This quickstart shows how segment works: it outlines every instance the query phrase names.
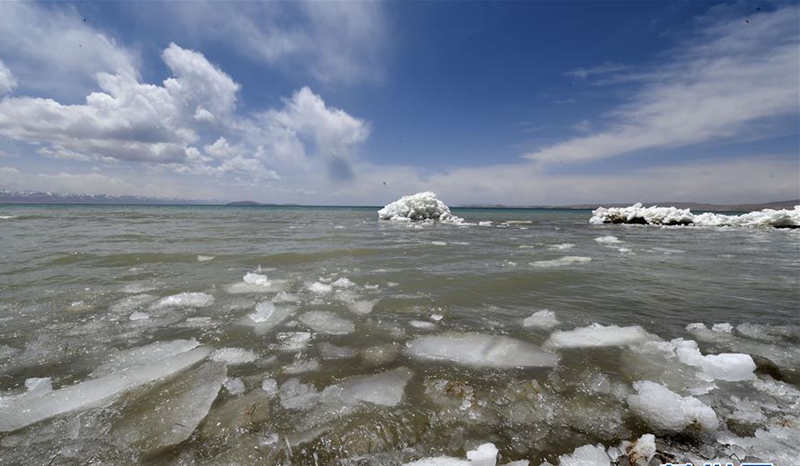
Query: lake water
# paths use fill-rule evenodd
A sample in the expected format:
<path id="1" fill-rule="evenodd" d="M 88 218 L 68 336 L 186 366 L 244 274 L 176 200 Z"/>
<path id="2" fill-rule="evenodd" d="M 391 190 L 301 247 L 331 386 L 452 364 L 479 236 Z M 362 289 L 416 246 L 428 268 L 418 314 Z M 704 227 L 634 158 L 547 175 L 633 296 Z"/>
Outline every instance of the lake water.
<path id="1" fill-rule="evenodd" d="M 588 444 L 611 447 L 653 432 L 661 458 L 700 460 L 736 456 L 796 465 L 800 432 L 800 234 L 799 230 L 588 225 L 590 211 L 455 209 L 454 214 L 487 226 L 414 225 L 378 220 L 374 208 L 119 206 L 1 206 L 0 221 L 0 431 L 0 464 L 359 464 L 396 464 L 441 455 L 463 458 L 466 451 L 491 441 L 500 450 L 499 463 L 525 459 L 537 466 Z M 641 382 L 653 381 L 685 400 L 694 398 L 714 411 L 716 426 L 687 414 L 686 422 L 656 419 Z M 696 342 L 701 354 L 740 353 L 751 355 L 757 368 L 740 377 L 725 373 L 742 360 L 691 362 L 678 348 Z M 49 378 L 53 391 L 35 386 L 33 378 Z"/>

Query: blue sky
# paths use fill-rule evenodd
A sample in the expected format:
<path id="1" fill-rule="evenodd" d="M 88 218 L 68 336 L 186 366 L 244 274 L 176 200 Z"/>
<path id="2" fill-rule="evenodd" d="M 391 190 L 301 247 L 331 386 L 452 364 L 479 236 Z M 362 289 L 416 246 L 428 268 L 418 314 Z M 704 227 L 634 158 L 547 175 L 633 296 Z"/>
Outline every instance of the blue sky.
<path id="1" fill-rule="evenodd" d="M 798 8 L 796 3 L 727 2 L 484 2 L 152 3 L 3 3 L 0 11 L 0 188 L 313 204 L 382 204 L 414 191 L 435 190 L 447 203 L 549 204 L 652 201 L 756 202 L 800 197 L 800 169 L 798 137 Z"/>

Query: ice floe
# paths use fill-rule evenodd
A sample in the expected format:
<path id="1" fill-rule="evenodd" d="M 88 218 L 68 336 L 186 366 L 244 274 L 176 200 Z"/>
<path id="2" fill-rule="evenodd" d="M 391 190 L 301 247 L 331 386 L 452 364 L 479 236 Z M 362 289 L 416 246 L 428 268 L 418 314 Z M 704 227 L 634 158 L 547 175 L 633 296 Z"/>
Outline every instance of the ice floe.
<path id="1" fill-rule="evenodd" d="M 200 262 L 205 262 L 210 261 L 215 259 L 215 257 L 214 256 L 198 255 L 197 257 L 197 261 Z"/>
<path id="2" fill-rule="evenodd" d="M 315 282 L 308 285 L 308 289 L 313 293 L 321 295 L 331 293 L 333 289 L 332 285 L 325 284 L 320 282 Z"/>
<path id="3" fill-rule="evenodd" d="M 431 192 L 421 192 L 416 194 L 402 197 L 396 201 L 389 204 L 378 211 L 378 215 L 381 220 L 408 221 L 423 221 L 428 220 L 435 221 L 437 220 L 446 223 L 460 224 L 463 223 L 463 219 L 453 215 L 450 211 L 449 207 L 437 198 L 435 194 Z"/>
<path id="4" fill-rule="evenodd" d="M 214 297 L 210 294 L 199 292 L 186 292 L 166 297 L 161 299 L 152 305 L 150 309 L 159 310 L 169 308 L 199 308 L 209 306 L 214 302 Z"/>
<path id="5" fill-rule="evenodd" d="M 546 309 L 535 312 L 535 313 L 523 320 L 523 326 L 544 329 L 550 329 L 557 326 L 561 323 L 557 318 L 554 312 Z"/>
<path id="6" fill-rule="evenodd" d="M 487 443 L 479 446 L 474 450 L 467 451 L 466 456 L 468 460 L 462 460 L 457 458 L 444 456 L 427 458 L 407 463 L 402 466 L 495 466 L 497 463 L 497 456 L 499 451 L 493 443 Z"/>
<path id="7" fill-rule="evenodd" d="M 787 228 L 800 228 L 800 206 L 796 206 L 792 209 L 777 210 L 767 209 L 756 211 L 741 215 L 728 215 L 713 213 L 694 214 L 688 209 L 679 209 L 675 207 L 643 207 L 641 202 L 628 207 L 599 208 L 594 211 L 589 223 L 595 224 L 612 223 L 647 224 L 652 225 L 681 225 L 747 227 L 754 228 L 764 227 Z"/>
<path id="8" fill-rule="evenodd" d="M 221 348 L 216 350 L 211 354 L 210 359 L 219 362 L 223 362 L 229 365 L 239 365 L 253 362 L 259 359 L 259 356 L 254 352 L 240 348 Z"/>
<path id="9" fill-rule="evenodd" d="M 353 332 L 355 328 L 353 322 L 339 317 L 334 312 L 324 311 L 310 311 L 301 315 L 299 319 L 303 324 L 319 333 L 331 335 L 345 335 Z"/>
<path id="10" fill-rule="evenodd" d="M 420 337 L 407 343 L 406 354 L 419 359 L 437 361 L 447 361 L 468 366 L 479 367 L 514 368 L 529 367 L 552 367 L 560 360 L 557 355 L 541 350 L 535 345 L 505 336 L 474 333 L 450 333 L 440 335 Z"/>
<path id="11" fill-rule="evenodd" d="M 616 244 L 621 242 L 617 237 L 608 235 L 609 236 L 603 236 L 595 238 L 595 241 L 599 243 L 606 244 Z"/>
<path id="12" fill-rule="evenodd" d="M 556 259 L 550 260 L 534 261 L 529 264 L 535 267 L 547 268 L 554 267 L 567 266 L 577 264 L 587 263 L 593 260 L 589 257 L 579 256 L 566 256 Z"/>
<path id="13" fill-rule="evenodd" d="M 571 454 L 566 454 L 559 457 L 558 466 L 611 466 L 611 460 L 602 445 L 585 445 L 575 449 Z"/>
<path id="14" fill-rule="evenodd" d="M 545 344 L 546 347 L 559 348 L 585 348 L 615 346 L 623 346 L 632 344 L 645 342 L 657 338 L 656 336 L 649 333 L 639 326 L 620 327 L 615 325 L 605 326 L 596 323 L 589 326 L 567 331 L 557 331 L 553 333 Z"/>
<path id="15" fill-rule="evenodd" d="M 336 384 L 327 387 L 321 392 L 322 401 L 328 403 L 338 403 L 351 404 L 357 402 L 364 402 L 382 406 L 395 407 L 402 401 L 406 385 L 413 375 L 411 371 L 403 366 L 388 371 L 372 375 L 365 375 L 348 377 Z"/>
<path id="16" fill-rule="evenodd" d="M 251 272 L 244 275 L 243 280 L 246 283 L 251 285 L 266 286 L 270 286 L 271 284 L 266 275 Z"/>

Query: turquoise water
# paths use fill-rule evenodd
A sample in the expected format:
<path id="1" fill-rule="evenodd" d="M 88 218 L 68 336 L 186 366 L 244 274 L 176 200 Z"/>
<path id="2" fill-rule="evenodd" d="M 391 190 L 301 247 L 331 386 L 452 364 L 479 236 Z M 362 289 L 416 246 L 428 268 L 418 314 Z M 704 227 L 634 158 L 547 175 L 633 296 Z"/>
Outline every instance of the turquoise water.
<path id="1" fill-rule="evenodd" d="M 7 401 L 24 392 L 26 378 L 49 377 L 55 390 L 99 378 L 92 372 L 124 351 L 160 342 L 192 339 L 208 349 L 239 348 L 256 357 L 246 363 L 201 361 L 175 374 L 120 391 L 97 402 L 0 435 L 0 464 L 26 463 L 83 464 L 90 460 L 112 463 L 222 464 L 259 461 L 277 464 L 329 464 L 392 464 L 438 454 L 458 456 L 481 442 L 494 442 L 503 460 L 552 461 L 583 443 L 610 446 L 656 429 L 626 402 L 638 379 L 654 380 L 690 397 L 694 374 L 677 386 L 661 360 L 645 371 L 633 359 L 642 351 L 621 343 L 588 350 L 547 347 L 553 332 L 592 325 L 640 326 L 652 340 L 695 339 L 704 353 L 741 352 L 755 356 L 760 379 L 777 377 L 794 390 L 800 382 L 800 235 L 797 231 L 588 225 L 589 211 L 493 209 L 453 209 L 470 222 L 492 222 L 491 226 L 426 225 L 420 229 L 378 219 L 374 208 L 158 206 L 0 206 L 0 391 Z M 559 356 L 556 367 L 503 368 L 412 355 L 408 348 L 421 337 L 453 334 L 504 336 Z M 727 420 L 729 399 L 761 393 L 748 381 L 720 383 L 701 398 L 716 410 L 722 427 L 698 440 L 659 432 L 660 448 L 680 454 L 710 455 L 727 433 L 743 436 L 792 415 L 790 409 L 763 409 L 762 417 L 742 428 Z M 169 405 L 188 411 L 183 393 L 215 387 L 210 375 L 216 370 L 243 381 L 243 395 L 217 386 L 209 405 L 190 426 L 185 440 L 165 446 L 152 439 L 166 437 L 152 419 Z M 412 375 L 392 382 L 400 387 L 400 401 L 390 405 L 319 395 L 329 386 L 340 388 L 364 375 L 397 374 L 396 369 Z M 271 328 L 259 330 L 251 317 L 260 303 L 272 302 L 286 317 Z M 561 322 L 554 328 L 525 327 L 522 320 L 546 308 Z M 202 293 L 213 302 L 168 305 L 158 300 L 183 293 Z M 731 332 L 689 332 L 686 325 L 731 323 Z M 266 276 L 270 285 L 247 284 L 242 279 L 248 272 Z M 308 403 L 293 404 L 297 384 L 311 394 Z M 280 388 L 276 396 L 260 387 L 269 378 Z M 616 388 L 605 394 L 593 389 L 595 382 Z M 321 324 L 305 314 L 318 311 L 326 317 Z M 309 339 L 290 345 L 298 333 Z M 337 322 L 347 333 L 330 332 Z"/>

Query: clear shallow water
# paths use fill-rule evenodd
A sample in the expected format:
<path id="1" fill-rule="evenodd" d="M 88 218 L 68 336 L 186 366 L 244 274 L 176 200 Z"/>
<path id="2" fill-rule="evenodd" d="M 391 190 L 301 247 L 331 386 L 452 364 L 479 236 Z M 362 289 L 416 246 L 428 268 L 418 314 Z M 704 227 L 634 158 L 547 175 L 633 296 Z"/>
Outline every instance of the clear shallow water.
<path id="1" fill-rule="evenodd" d="M 92 380 L 92 372 L 119 352 L 157 342 L 192 339 L 212 349 L 240 348 L 256 354 L 256 361 L 226 365 L 227 377 L 242 379 L 246 393 L 234 396 L 224 387 L 211 400 L 210 411 L 184 441 L 166 447 L 150 439 L 163 436 L 154 420 L 167 407 L 197 406 L 179 395 L 216 385 L 208 358 L 170 377 L 122 391 L 93 405 L 0 436 L 0 463 L 47 462 L 56 455 L 63 464 L 146 462 L 183 464 L 272 463 L 318 464 L 390 464 L 440 454 L 456 456 L 484 441 L 495 442 L 504 460 L 529 459 L 535 466 L 587 443 L 609 446 L 656 429 L 626 404 L 635 381 L 645 379 L 675 386 L 675 374 L 627 346 L 581 349 L 548 349 L 561 359 L 554 368 L 503 369 L 421 359 L 406 352 L 408 344 L 421 336 L 473 333 L 507 336 L 530 345 L 544 346 L 552 332 L 590 325 L 640 326 L 658 339 L 696 339 L 703 353 L 744 352 L 756 355 L 759 369 L 795 389 L 800 381 L 800 235 L 797 231 L 588 225 L 589 211 L 455 209 L 470 222 L 493 221 L 493 227 L 436 225 L 415 229 L 405 224 L 378 221 L 373 208 L 10 206 L 0 208 L 0 391 L 8 398 L 23 392 L 27 377 L 50 377 L 54 389 Z M 657 436 L 665 450 L 711 458 L 720 435 L 746 436 L 792 415 L 790 397 L 741 429 L 725 418 L 731 396 L 747 397 L 760 392 L 747 382 L 721 382 L 703 397 L 724 421 L 718 431 L 690 441 L 673 432 Z M 403 399 L 382 404 L 314 393 L 360 380 L 351 377 L 388 373 Z M 257 304 L 275 299 L 279 292 L 292 294 L 298 302 L 276 304 L 288 317 L 265 331 L 251 326 Z M 325 311 L 353 323 L 352 333 L 328 334 L 303 320 L 308 311 Z M 214 303 L 201 306 L 153 306 L 158 299 L 186 292 L 207 293 Z M 554 311 L 561 323 L 555 330 L 524 327 L 523 319 L 544 308 Z M 732 323 L 733 332 L 688 332 L 687 323 Z M 324 293 L 311 292 L 314 281 L 327 286 L 344 276 L 354 284 Z M 269 277 L 269 287 L 246 286 L 242 276 L 256 271 Z M 274 379 L 281 392 L 274 397 L 260 388 L 264 379 Z M 288 349 L 291 332 L 308 332 L 310 339 Z M 347 349 L 335 360 L 328 344 Z M 312 397 L 298 403 L 296 385 Z M 695 376 L 691 371 L 679 385 L 692 386 Z M 619 243 L 598 242 L 595 238 L 612 235 Z M 564 256 L 591 258 L 564 264 Z M 149 318 L 129 320 L 136 311 Z"/>

